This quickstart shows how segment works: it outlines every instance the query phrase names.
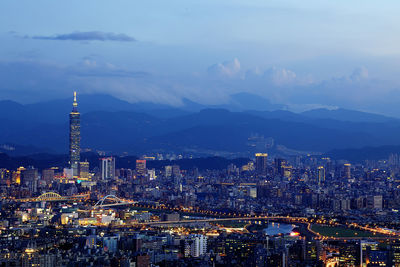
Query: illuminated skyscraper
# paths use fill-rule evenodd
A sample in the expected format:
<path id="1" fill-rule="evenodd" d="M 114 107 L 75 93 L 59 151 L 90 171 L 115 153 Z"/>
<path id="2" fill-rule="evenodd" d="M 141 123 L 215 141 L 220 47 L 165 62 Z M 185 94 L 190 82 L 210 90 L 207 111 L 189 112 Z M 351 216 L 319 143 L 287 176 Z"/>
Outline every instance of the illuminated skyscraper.
<path id="1" fill-rule="evenodd" d="M 267 169 L 267 160 L 268 154 L 266 153 L 257 153 L 255 154 L 256 158 L 256 171 L 257 173 L 262 175 L 266 175 Z"/>
<path id="2" fill-rule="evenodd" d="M 351 164 L 347 163 L 345 164 L 344 165 L 344 177 L 347 179 L 351 179 Z"/>
<path id="3" fill-rule="evenodd" d="M 44 169 L 42 172 L 42 180 L 46 181 L 46 184 L 49 184 L 53 182 L 55 174 L 55 172 L 53 168 L 49 168 L 51 169 Z"/>
<path id="4" fill-rule="evenodd" d="M 114 179 L 115 177 L 115 158 L 113 157 L 108 157 L 106 158 L 102 158 L 101 161 L 101 176 L 102 180 Z"/>
<path id="5" fill-rule="evenodd" d="M 85 161 L 86 162 L 80 162 L 79 173 L 80 179 L 87 180 L 85 179 L 89 179 L 89 162 Z"/>
<path id="6" fill-rule="evenodd" d="M 73 171 L 73 176 L 78 176 L 78 170 L 80 159 L 80 114 L 77 109 L 78 103 L 77 105 L 76 92 L 74 92 L 74 96 L 73 107 L 72 111 L 70 114 L 70 134 L 69 138 L 70 152 L 70 166 Z"/>
<path id="7" fill-rule="evenodd" d="M 319 166 L 318 169 L 318 186 L 322 185 L 320 184 L 323 183 L 325 182 L 325 168 L 323 166 Z"/>
<path id="8" fill-rule="evenodd" d="M 136 160 L 136 169 L 137 177 L 141 177 L 141 178 L 145 177 L 147 172 L 146 165 L 146 160 L 138 160 L 140 159 Z"/>

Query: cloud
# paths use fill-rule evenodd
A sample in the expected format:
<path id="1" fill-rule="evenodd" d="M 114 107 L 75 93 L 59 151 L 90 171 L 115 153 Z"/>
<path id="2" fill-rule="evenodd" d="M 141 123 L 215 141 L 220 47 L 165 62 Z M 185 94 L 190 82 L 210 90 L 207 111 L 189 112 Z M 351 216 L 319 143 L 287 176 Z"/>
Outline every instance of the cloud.
<path id="1" fill-rule="evenodd" d="M 132 102 L 141 101 L 169 104 L 176 106 L 182 105 L 182 98 L 187 98 L 198 103 L 216 105 L 230 102 L 230 95 L 241 92 L 256 94 L 268 99 L 274 104 L 286 104 L 290 110 L 301 111 L 313 108 L 333 108 L 338 107 L 396 114 L 400 111 L 397 104 L 400 100 L 400 90 L 392 84 L 384 81 L 371 78 L 366 68 L 358 68 L 339 78 L 331 78 L 316 82 L 302 83 L 308 77 L 288 69 L 275 67 L 253 71 L 248 71 L 236 60 L 213 65 L 217 73 L 224 76 L 210 76 L 209 71 L 194 75 L 171 75 L 132 69 L 124 65 L 120 65 L 107 61 L 97 56 L 84 57 L 76 64 L 68 65 L 45 61 L 39 61 L 34 59 L 14 61 L 0 61 L 0 99 L 11 99 L 26 103 L 40 101 L 69 96 L 71 91 L 78 89 L 82 93 L 106 93 Z"/>
<path id="2" fill-rule="evenodd" d="M 356 68 L 350 76 L 350 79 L 353 81 L 359 81 L 364 80 L 369 78 L 369 73 L 367 68 L 365 67 L 358 67 L 360 68 Z"/>
<path id="3" fill-rule="evenodd" d="M 323 109 L 334 110 L 339 109 L 339 106 L 326 105 L 320 104 L 288 104 L 287 106 L 288 110 L 295 112 L 303 112 L 308 110 L 319 109 Z"/>
<path id="4" fill-rule="evenodd" d="M 77 32 L 66 34 L 61 34 L 50 36 L 34 36 L 32 37 L 26 36 L 26 38 L 45 40 L 60 40 L 83 41 L 110 41 L 131 42 L 136 41 L 136 39 L 125 34 L 108 32 L 95 31 L 91 31 L 89 32 Z"/>
<path id="5" fill-rule="evenodd" d="M 279 88 L 284 87 L 290 87 L 302 85 L 310 85 L 316 82 L 314 80 L 310 75 L 297 74 L 295 71 L 285 68 L 277 67 L 274 66 L 264 71 L 257 67 L 256 69 L 246 71 L 244 79 L 247 83 L 266 85 Z"/>
<path id="6" fill-rule="evenodd" d="M 136 78 L 140 78 L 150 76 L 150 73 L 143 71 L 133 71 L 125 69 L 118 67 L 111 63 L 99 61 L 89 57 L 85 57 L 77 66 L 70 67 L 68 73 L 76 76 L 87 77 L 95 76 L 100 77 L 119 77 Z"/>
<path id="7" fill-rule="evenodd" d="M 157 83 L 156 77 L 153 79 L 152 75 L 144 71 L 138 71 L 122 68 L 105 62 L 86 59 L 79 64 L 69 65 L 64 65 L 41 61 L 33 60 L 5 61 L 0 60 L 0 79 L 2 82 L 0 85 L 0 99 L 10 99 L 25 103 L 28 103 L 52 99 L 68 96 L 72 91 L 78 89 L 83 93 L 108 93 L 121 98 L 130 97 L 134 100 L 150 100 L 152 96 L 154 101 L 165 102 L 168 95 L 157 98 L 156 89 L 149 90 L 147 99 L 145 92 L 141 92 L 147 88 L 157 88 L 157 84 L 152 87 L 151 83 Z M 160 88 L 158 92 L 160 96 L 164 88 Z"/>
<path id="8" fill-rule="evenodd" d="M 66 70 L 64 66 L 58 64 L 48 63 L 31 60 L 21 60 L 17 61 L 0 61 L 0 85 L 1 99 L 11 99 L 23 102 L 32 102 L 57 98 L 64 94 L 62 93 L 70 92 L 76 88 L 79 88 L 79 84 L 65 75 Z"/>
<path id="9" fill-rule="evenodd" d="M 237 75 L 240 71 L 241 69 L 241 65 L 238 59 L 236 57 L 234 60 L 230 61 L 226 61 L 222 63 L 218 63 L 213 65 L 208 68 L 208 72 L 209 74 L 221 77 L 233 77 Z"/>
<path id="10" fill-rule="evenodd" d="M 278 86 L 289 85 L 287 84 L 292 84 L 297 81 L 297 76 L 295 72 L 282 68 L 281 68 L 274 67 L 269 70 L 267 70 L 264 74 L 272 83 Z"/>

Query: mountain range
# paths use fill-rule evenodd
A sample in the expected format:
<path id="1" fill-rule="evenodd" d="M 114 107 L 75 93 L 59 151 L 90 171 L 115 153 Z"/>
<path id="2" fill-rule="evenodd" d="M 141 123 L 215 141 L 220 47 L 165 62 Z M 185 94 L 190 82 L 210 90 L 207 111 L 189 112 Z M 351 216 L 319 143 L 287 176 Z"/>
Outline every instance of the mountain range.
<path id="1" fill-rule="evenodd" d="M 221 170 L 225 168 L 230 164 L 234 164 L 238 166 L 241 166 L 249 162 L 249 158 L 242 158 L 228 159 L 220 157 L 205 157 L 201 158 L 184 159 L 172 160 L 151 160 L 146 162 L 146 166 L 150 169 L 154 168 L 161 169 L 168 165 L 178 164 L 182 169 L 191 170 L 198 168 L 201 172 L 208 169 L 213 170 L 217 169 Z M 19 156 L 13 157 L 4 153 L 0 153 L 0 168 L 12 169 L 16 169 L 21 166 L 34 166 L 40 170 L 52 167 L 59 167 L 62 171 L 62 168 L 68 165 L 68 155 L 62 154 L 57 155 L 44 153 L 34 154 L 27 156 Z M 126 168 L 135 169 L 137 157 L 135 156 L 116 156 L 116 168 Z M 89 162 L 91 167 L 99 166 L 99 158 L 98 154 L 91 152 L 81 153 L 81 159 Z"/>
<path id="2" fill-rule="evenodd" d="M 79 95 L 78 101 L 81 114 L 82 147 L 114 153 L 125 153 L 133 155 L 151 152 L 184 152 L 202 155 L 221 155 L 226 156 L 253 153 L 255 148 L 249 144 L 249 136 L 273 137 L 274 143 L 296 151 L 317 152 L 327 152 L 334 149 L 355 149 L 369 146 L 400 145 L 400 120 L 382 115 L 343 109 L 332 110 L 324 109 L 317 109 L 299 113 L 287 111 L 284 106 L 272 104 L 267 99 L 247 93 L 232 95 L 228 104 L 213 106 L 207 106 L 183 98 L 181 107 L 173 107 L 165 104 L 145 103 L 131 103 L 106 95 Z M 8 100 L 0 101 L 0 147 L 0 151 L 12 155 L 18 155 L 36 152 L 55 153 L 66 153 L 68 146 L 68 115 L 72 107 L 72 98 L 68 98 L 38 103 L 24 105 Z"/>

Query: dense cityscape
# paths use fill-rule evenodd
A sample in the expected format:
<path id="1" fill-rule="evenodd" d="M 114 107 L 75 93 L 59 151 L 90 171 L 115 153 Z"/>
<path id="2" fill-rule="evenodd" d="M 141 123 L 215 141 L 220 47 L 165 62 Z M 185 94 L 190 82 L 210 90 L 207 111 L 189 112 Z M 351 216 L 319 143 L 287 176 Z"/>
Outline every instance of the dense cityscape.
<path id="1" fill-rule="evenodd" d="M 74 98 L 70 115 L 69 166 L 54 166 L 40 170 L 34 166 L 22 166 L 17 169 L 0 169 L 1 195 L 1 266 L 245 266 L 400 266 L 400 156 L 392 153 L 388 159 L 357 164 L 313 155 L 296 156 L 285 158 L 270 158 L 266 151 L 261 151 L 241 166 L 231 163 L 223 169 L 184 169 L 176 164 L 148 169 L 149 163 L 160 160 L 164 155 L 144 155 L 135 161 L 135 168 L 116 168 L 119 157 L 98 154 L 98 166 L 90 166 L 89 162 L 81 159 L 80 117 L 76 92 Z"/>
<path id="2" fill-rule="evenodd" d="M 67 1 L 29 0 L 0 0 L 0 267 L 322 267 L 400 267 L 400 48 L 400 1 L 346 0 L 331 1 L 311 0 L 211 0 L 191 1 L 71 0 Z"/>

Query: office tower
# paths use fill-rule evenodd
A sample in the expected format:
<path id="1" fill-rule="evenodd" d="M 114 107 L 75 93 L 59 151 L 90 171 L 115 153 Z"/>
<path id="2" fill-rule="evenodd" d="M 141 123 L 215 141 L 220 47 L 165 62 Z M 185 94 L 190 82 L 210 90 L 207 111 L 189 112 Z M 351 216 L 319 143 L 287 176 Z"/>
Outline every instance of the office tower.
<path id="1" fill-rule="evenodd" d="M 173 177 L 181 177 L 180 166 L 178 165 L 173 165 L 172 168 L 172 173 Z"/>
<path id="2" fill-rule="evenodd" d="M 289 166 L 286 165 L 282 166 L 282 176 L 287 178 L 291 178 L 292 174 L 292 166 Z"/>
<path id="3" fill-rule="evenodd" d="M 136 171 L 137 177 L 145 177 L 147 173 L 146 164 L 146 160 L 136 160 Z"/>
<path id="4" fill-rule="evenodd" d="M 22 183 L 24 184 L 30 181 L 37 180 L 38 176 L 38 170 L 34 168 L 27 168 L 29 169 L 25 169 L 22 173 Z"/>
<path id="5" fill-rule="evenodd" d="M 79 174 L 80 178 L 85 180 L 89 179 L 89 162 L 85 161 L 84 162 L 80 162 L 79 167 Z"/>
<path id="6" fill-rule="evenodd" d="M 155 169 L 150 169 L 147 171 L 148 177 L 149 175 L 149 180 L 155 180 L 156 178 L 156 173 Z"/>
<path id="7" fill-rule="evenodd" d="M 21 184 L 21 180 L 22 172 L 27 169 L 25 169 L 25 168 L 21 166 L 22 167 L 17 168 L 17 171 L 15 172 L 13 172 L 13 179 L 12 177 L 13 182 L 18 183 L 16 184 Z"/>
<path id="8" fill-rule="evenodd" d="M 325 169 L 325 174 L 327 174 L 335 170 L 334 169 L 333 163 L 331 159 L 327 157 L 323 158 L 322 159 L 324 163 L 323 165 Z"/>
<path id="9" fill-rule="evenodd" d="M 34 168 L 28 168 L 21 173 L 21 184 L 27 186 L 32 193 L 37 192 L 37 188 L 38 174 L 38 170 Z"/>
<path id="10" fill-rule="evenodd" d="M 320 184 L 323 183 L 325 182 L 325 168 L 323 166 L 319 166 L 318 169 L 318 186 L 322 185 Z"/>
<path id="11" fill-rule="evenodd" d="M 249 187 L 248 195 L 253 198 L 257 198 L 257 187 Z"/>
<path id="12" fill-rule="evenodd" d="M 119 170 L 120 174 L 119 174 L 121 178 L 124 178 L 126 180 L 132 180 L 133 176 L 133 173 L 131 169 L 123 169 L 123 168 Z"/>
<path id="13" fill-rule="evenodd" d="M 344 165 L 344 178 L 349 179 L 351 179 L 351 164 L 347 163 L 345 164 Z"/>
<path id="14" fill-rule="evenodd" d="M 106 158 L 102 158 L 101 161 L 101 176 L 102 180 L 114 179 L 115 177 L 115 158 L 113 157 L 108 157 Z"/>
<path id="15" fill-rule="evenodd" d="M 170 178 L 172 175 L 172 166 L 168 165 L 169 166 L 165 166 L 165 177 Z"/>
<path id="16" fill-rule="evenodd" d="M 103 247 L 104 251 L 115 253 L 116 251 L 117 253 L 118 247 L 119 236 L 115 235 L 111 236 L 104 236 L 102 239 L 103 243 Z"/>
<path id="17" fill-rule="evenodd" d="M 136 252 L 140 250 L 142 246 L 143 241 L 140 235 L 138 234 L 134 234 L 132 240 L 133 245 L 132 248 L 133 251 Z"/>
<path id="18" fill-rule="evenodd" d="M 255 154 L 256 158 L 256 170 L 257 174 L 264 175 L 266 175 L 267 169 L 267 160 L 268 154 L 266 153 L 257 153 Z"/>
<path id="19" fill-rule="evenodd" d="M 42 180 L 46 181 L 46 184 L 49 184 L 53 182 L 55 173 L 54 170 L 55 169 L 44 169 L 42 172 Z"/>
<path id="20" fill-rule="evenodd" d="M 70 152 L 70 168 L 73 169 L 73 176 L 78 176 L 78 168 L 80 160 L 80 114 L 77 109 L 78 103 L 77 105 L 76 92 L 74 92 L 74 96 L 73 107 L 72 111 L 70 114 L 70 134 L 69 138 Z"/>
<path id="21" fill-rule="evenodd" d="M 207 253 L 207 236 L 206 236 L 199 234 L 192 234 L 188 236 L 187 236 L 184 242 L 184 249 L 185 257 L 198 257 Z"/>
<path id="22" fill-rule="evenodd" d="M 380 210 L 383 208 L 383 199 L 382 195 L 377 195 L 373 196 L 368 196 L 367 199 L 367 208 L 371 209 L 375 209 Z"/>
<path id="23" fill-rule="evenodd" d="M 276 173 L 279 175 L 284 176 L 284 166 L 286 166 L 286 161 L 285 159 L 275 158 L 274 162 L 275 168 Z"/>
<path id="24" fill-rule="evenodd" d="M 12 172 L 6 169 L 0 169 L 0 182 L 1 184 L 5 184 L 10 185 L 12 181 Z"/>

